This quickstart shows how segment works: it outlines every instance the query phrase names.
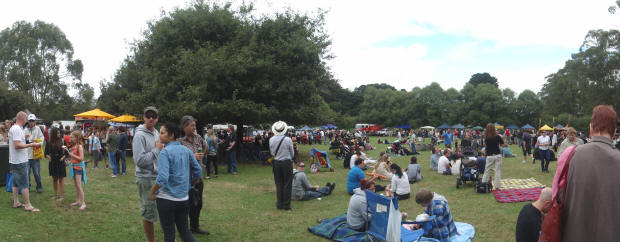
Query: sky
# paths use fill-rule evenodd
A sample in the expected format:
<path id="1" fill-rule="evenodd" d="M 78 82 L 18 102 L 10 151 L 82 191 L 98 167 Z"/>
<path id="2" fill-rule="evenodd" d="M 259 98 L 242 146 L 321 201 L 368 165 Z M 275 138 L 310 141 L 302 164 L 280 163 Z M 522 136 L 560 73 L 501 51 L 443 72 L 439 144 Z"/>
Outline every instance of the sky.
<path id="1" fill-rule="evenodd" d="M 326 62 L 332 73 L 342 86 L 351 90 L 362 84 L 387 83 L 399 89 L 410 90 L 415 87 L 424 87 L 433 82 L 439 83 L 444 89 L 453 88 L 460 90 L 474 73 L 487 72 L 498 78 L 500 88 L 510 88 L 518 94 L 526 89 L 538 92 L 544 83 L 546 76 L 555 72 L 578 50 L 587 32 L 594 29 L 620 29 L 620 16 L 608 14 L 607 8 L 616 2 L 612 0 L 545 0 L 499 1 L 495 0 L 445 1 L 405 1 L 293 0 L 289 1 L 253 0 L 257 15 L 270 14 L 288 9 L 315 16 L 318 9 L 326 10 L 325 27 L 332 42 L 330 52 L 334 57 Z M 57 25 L 72 43 L 74 48 L 74 58 L 81 59 L 84 65 L 83 80 L 93 85 L 98 96 L 100 81 L 110 81 L 130 51 L 131 43 L 141 39 L 148 23 L 177 8 L 185 8 L 190 2 L 186 0 L 76 1 L 64 0 L 46 1 L 23 0 L 19 1 L 4 1 L 0 10 L 0 29 L 10 28 L 14 22 L 21 20 L 30 21 L 40 20 Z M 233 1 L 236 6 L 243 2 Z"/>

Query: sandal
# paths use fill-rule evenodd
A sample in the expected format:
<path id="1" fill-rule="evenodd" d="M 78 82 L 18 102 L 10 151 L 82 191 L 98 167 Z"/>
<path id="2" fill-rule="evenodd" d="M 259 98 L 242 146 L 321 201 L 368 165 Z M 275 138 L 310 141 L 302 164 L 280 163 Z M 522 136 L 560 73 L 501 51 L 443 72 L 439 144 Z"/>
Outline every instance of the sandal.
<path id="1" fill-rule="evenodd" d="M 32 206 L 31 208 L 24 208 L 25 211 L 30 212 L 40 212 L 40 210 Z"/>
<path id="2" fill-rule="evenodd" d="M 17 205 L 13 205 L 13 208 L 19 208 L 23 207 L 23 204 L 19 203 Z"/>
<path id="3" fill-rule="evenodd" d="M 55 200 L 58 202 L 60 202 L 64 200 L 64 198 L 63 197 L 59 197 Z"/>
<path id="4" fill-rule="evenodd" d="M 83 205 L 78 209 L 82 211 L 86 209 L 86 205 Z"/>
<path id="5" fill-rule="evenodd" d="M 205 178 L 206 180 L 210 179 L 210 176 L 206 176 Z"/>
<path id="6" fill-rule="evenodd" d="M 76 206 L 81 204 L 77 202 L 76 202 L 72 203 L 71 202 L 71 206 Z"/>

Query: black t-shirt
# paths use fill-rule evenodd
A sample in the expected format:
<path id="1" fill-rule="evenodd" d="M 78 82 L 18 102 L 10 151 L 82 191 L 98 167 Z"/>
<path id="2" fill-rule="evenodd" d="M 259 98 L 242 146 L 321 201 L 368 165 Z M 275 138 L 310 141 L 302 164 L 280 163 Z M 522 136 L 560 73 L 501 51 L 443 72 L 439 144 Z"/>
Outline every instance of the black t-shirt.
<path id="1" fill-rule="evenodd" d="M 540 211 L 531 204 L 525 204 L 519 214 L 516 226 L 516 242 L 523 242 L 538 241 L 539 235 L 540 235 L 542 219 Z"/>
<path id="2" fill-rule="evenodd" d="M 497 155 L 501 154 L 499 146 L 501 145 L 499 144 L 504 144 L 503 140 L 501 139 L 499 135 L 496 136 L 490 139 L 485 139 L 485 143 L 486 145 L 485 151 L 487 156 Z"/>
<path id="3" fill-rule="evenodd" d="M 236 141 L 236 134 L 234 130 L 233 132 L 227 135 L 226 138 L 226 147 L 229 147 L 232 143 Z M 230 150 L 232 151 L 236 150 L 237 145 L 235 142 L 235 146 Z"/>
<path id="4" fill-rule="evenodd" d="M 525 147 L 527 148 L 531 148 L 532 140 L 532 138 L 530 134 L 529 133 L 526 133 L 523 135 L 523 139 L 525 143 Z"/>

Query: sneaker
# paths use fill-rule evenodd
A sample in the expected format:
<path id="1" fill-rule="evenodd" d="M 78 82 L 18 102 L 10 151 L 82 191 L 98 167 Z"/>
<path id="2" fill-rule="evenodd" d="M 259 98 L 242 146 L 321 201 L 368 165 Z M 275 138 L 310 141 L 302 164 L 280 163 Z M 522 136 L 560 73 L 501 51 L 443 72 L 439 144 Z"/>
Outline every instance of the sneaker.
<path id="1" fill-rule="evenodd" d="M 237 172 L 233 172 L 233 175 L 237 175 Z"/>
<path id="2" fill-rule="evenodd" d="M 110 176 L 113 178 L 117 178 L 117 176 L 113 174 Z"/>
<path id="3" fill-rule="evenodd" d="M 526 160 L 523 160 L 522 163 L 526 163 Z"/>

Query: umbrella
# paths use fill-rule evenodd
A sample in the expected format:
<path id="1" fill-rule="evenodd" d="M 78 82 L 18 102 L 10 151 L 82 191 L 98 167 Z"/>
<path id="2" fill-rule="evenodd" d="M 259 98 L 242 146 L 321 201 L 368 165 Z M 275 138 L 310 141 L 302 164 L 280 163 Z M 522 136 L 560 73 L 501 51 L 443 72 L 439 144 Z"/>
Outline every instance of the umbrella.
<path id="1" fill-rule="evenodd" d="M 75 118 L 78 119 L 110 119 L 115 118 L 115 116 L 107 113 L 97 108 L 94 109 L 86 112 L 85 112 L 74 115 Z"/>
<path id="2" fill-rule="evenodd" d="M 519 127 L 513 124 L 512 124 L 508 126 L 507 125 L 506 129 L 519 129 Z"/>
<path id="3" fill-rule="evenodd" d="M 141 122 L 141 120 L 139 120 L 134 116 L 128 114 L 124 114 L 120 116 L 109 120 L 109 121 L 114 122 L 126 123 L 137 122 Z"/>
<path id="4" fill-rule="evenodd" d="M 526 130 L 532 130 L 536 129 L 532 126 L 528 124 L 527 124 L 522 127 L 521 128 L 521 129 Z"/>
<path id="5" fill-rule="evenodd" d="M 452 128 L 457 129 L 464 129 L 465 127 L 460 123 L 458 124 L 453 126 Z"/>
<path id="6" fill-rule="evenodd" d="M 445 124 L 443 124 L 436 128 L 441 129 L 449 129 L 450 127 L 450 126 L 444 123 Z"/>
<path id="7" fill-rule="evenodd" d="M 539 129 L 542 131 L 553 131 L 553 128 L 552 128 L 545 124 L 544 126 Z"/>
<path id="8" fill-rule="evenodd" d="M 504 129 L 504 126 L 496 122 L 495 121 L 494 125 L 496 129 Z"/>
<path id="9" fill-rule="evenodd" d="M 484 130 L 484 128 L 480 126 L 476 126 L 471 129 L 475 130 Z"/>

